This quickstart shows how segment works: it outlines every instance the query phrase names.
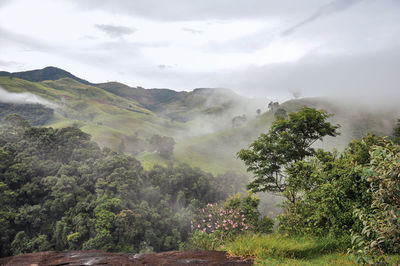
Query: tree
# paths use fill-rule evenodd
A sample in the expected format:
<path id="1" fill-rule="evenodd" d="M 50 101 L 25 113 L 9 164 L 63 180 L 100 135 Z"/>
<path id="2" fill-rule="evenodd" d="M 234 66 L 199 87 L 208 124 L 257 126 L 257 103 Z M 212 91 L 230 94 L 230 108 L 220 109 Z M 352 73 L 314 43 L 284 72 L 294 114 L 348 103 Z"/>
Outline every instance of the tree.
<path id="1" fill-rule="evenodd" d="M 247 187 L 254 192 L 264 191 L 275 192 L 284 192 L 288 185 L 285 172 L 289 168 L 296 162 L 314 154 L 315 150 L 311 146 L 318 140 L 322 140 L 324 136 L 334 136 L 338 135 L 337 131 L 338 125 L 333 126 L 325 120 L 331 115 L 324 111 L 304 106 L 297 112 L 289 113 L 288 118 L 279 117 L 273 123 L 268 133 L 260 135 L 258 139 L 250 145 L 250 149 L 243 149 L 238 153 L 238 157 L 243 160 L 249 171 L 254 173 L 255 178 Z M 295 197 L 287 197 L 293 202 Z"/>
<path id="2" fill-rule="evenodd" d="M 162 157 L 168 159 L 173 155 L 173 149 L 175 144 L 175 140 L 173 138 L 165 136 L 161 136 L 156 134 L 151 137 L 149 141 L 149 151 L 157 151 L 158 154 Z"/>
<path id="3" fill-rule="evenodd" d="M 394 128 L 393 127 L 393 132 L 391 138 L 392 141 L 396 144 L 400 144 L 400 119 L 398 119 L 396 124 Z"/>
<path id="4" fill-rule="evenodd" d="M 281 108 L 278 108 L 274 114 L 275 119 L 276 118 L 280 117 L 285 118 L 287 117 L 287 113 L 285 109 Z"/>

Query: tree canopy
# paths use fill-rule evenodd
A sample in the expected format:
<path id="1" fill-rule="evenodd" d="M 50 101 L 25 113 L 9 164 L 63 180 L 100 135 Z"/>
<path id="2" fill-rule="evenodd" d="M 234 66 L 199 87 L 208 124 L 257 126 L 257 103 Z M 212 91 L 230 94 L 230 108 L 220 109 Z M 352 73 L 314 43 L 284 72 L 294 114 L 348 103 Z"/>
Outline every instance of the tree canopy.
<path id="1" fill-rule="evenodd" d="M 27 121 L 16 115 L 12 115 L 3 120 L 4 124 L 0 128 L 0 256 L 7 256 L 22 253 L 48 250 L 99 249 L 114 251 L 136 252 L 153 250 L 158 251 L 178 249 L 180 243 L 189 238 L 191 213 L 209 202 L 215 202 L 225 198 L 226 194 L 218 189 L 221 187 L 213 176 L 185 165 L 165 167 L 158 166 L 150 171 L 145 171 L 139 162 L 133 157 L 116 153 L 107 148 L 102 149 L 95 143 L 91 141 L 89 135 L 76 128 L 71 127 L 58 129 L 37 127 L 31 127 Z"/>
<path id="2" fill-rule="evenodd" d="M 238 153 L 238 157 L 244 161 L 248 171 L 253 172 L 255 179 L 249 184 L 248 188 L 255 192 L 261 191 L 280 192 L 284 192 L 287 186 L 285 170 L 289 168 L 294 162 L 299 161 L 316 153 L 312 146 L 317 140 L 321 140 L 326 136 L 334 136 L 338 135 L 338 125 L 331 125 L 327 120 L 330 115 L 325 111 L 307 107 L 303 107 L 297 112 L 289 113 L 288 117 L 278 116 L 272 125 L 268 133 L 260 135 L 258 139 L 250 145 L 249 149 L 243 149 Z"/>

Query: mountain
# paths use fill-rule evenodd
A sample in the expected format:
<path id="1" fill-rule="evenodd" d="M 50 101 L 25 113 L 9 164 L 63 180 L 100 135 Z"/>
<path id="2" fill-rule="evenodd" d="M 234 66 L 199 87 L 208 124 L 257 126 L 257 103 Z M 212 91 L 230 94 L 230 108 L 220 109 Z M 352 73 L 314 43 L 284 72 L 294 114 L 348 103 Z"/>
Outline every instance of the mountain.
<path id="1" fill-rule="evenodd" d="M 381 135 L 390 135 L 396 120 L 400 115 L 400 108 L 390 108 L 386 106 L 379 109 L 361 105 L 353 101 L 341 102 L 323 98 L 307 98 L 290 100 L 268 110 L 266 102 L 248 99 L 226 89 L 199 88 L 189 92 L 166 89 L 147 89 L 140 87 L 132 87 L 116 82 L 112 82 L 96 84 L 85 81 L 61 69 L 49 67 L 44 69 L 16 73 L 6 76 L 0 76 L 0 86 L 11 93 L 28 93 L 52 103 L 53 113 L 47 110 L 35 110 L 43 115 L 43 119 L 36 119 L 34 123 L 58 128 L 68 126 L 78 127 L 83 131 L 92 135 L 92 139 L 102 146 L 110 147 L 118 151 L 134 154 L 149 169 L 155 164 L 186 163 L 212 173 L 224 173 L 231 170 L 245 174 L 243 163 L 236 158 L 236 153 L 250 144 L 262 133 L 267 131 L 275 118 L 276 107 L 291 112 L 305 105 L 319 109 L 324 109 L 335 115 L 330 118 L 332 123 L 341 125 L 341 135 L 335 138 L 328 138 L 317 145 L 329 149 L 335 148 L 342 149 L 354 138 L 360 138 L 369 132 Z M 150 139 L 154 134 L 173 138 L 176 143 L 172 160 L 149 150 Z M 14 104 L 12 108 L 29 119 L 28 113 L 34 106 L 23 108 Z M 10 105 L 3 105 L 1 116 L 9 113 Z M 255 111 L 261 109 L 260 114 Z M 240 123 L 233 122 L 237 119 Z"/>
<path id="2" fill-rule="evenodd" d="M 57 80 L 63 78 L 70 78 L 75 80 L 83 84 L 89 85 L 91 84 L 87 81 L 79 78 L 66 71 L 56 67 L 55 67 L 50 66 L 45 68 L 37 70 L 26 71 L 22 72 L 16 72 L 12 73 L 4 71 L 0 71 L 0 76 L 4 76 L 20 78 L 26 80 L 34 82 L 39 82 L 47 80 Z"/>
<path id="3" fill-rule="evenodd" d="M 4 111 L 0 113 L 0 119 L 13 110 L 23 116 L 35 125 L 44 125 L 57 128 L 68 126 L 78 127 L 85 132 L 91 134 L 93 139 L 102 146 L 110 147 L 121 152 L 127 152 L 138 156 L 148 168 L 157 163 L 166 164 L 170 161 L 155 153 L 147 151 L 150 139 L 154 135 L 173 137 L 176 143 L 174 156 L 177 163 L 184 161 L 194 166 L 202 166 L 195 162 L 195 158 L 191 161 L 186 160 L 186 151 L 179 152 L 178 148 L 179 144 L 192 138 L 231 127 L 233 116 L 245 114 L 250 110 L 255 115 L 255 102 L 244 98 L 229 90 L 201 88 L 188 92 L 179 92 L 168 89 L 149 89 L 130 87 L 121 83 L 114 82 L 98 84 L 86 82 L 82 83 L 79 79 L 71 74 L 66 77 L 58 78 L 61 74 L 66 75 L 67 71 L 59 70 L 51 73 L 40 81 L 33 81 L 32 75 L 26 78 L 18 78 L 15 73 L 7 76 L 0 76 L 0 86 L 10 93 L 23 93 L 27 97 L 31 97 L 29 103 L 33 104 L 38 97 L 44 101 L 52 103 L 53 112 L 46 112 L 42 119 L 33 120 L 26 110 L 33 109 L 13 103 L 11 110 L 10 103 L 3 103 Z M 206 171 L 215 172 L 225 172 L 226 168 L 217 166 L 221 163 L 216 161 L 207 163 Z M 46 69 L 20 72 L 17 76 L 26 77 L 20 73 L 44 73 Z M 35 108 L 37 113 L 42 112 L 38 104 Z"/>
<path id="4" fill-rule="evenodd" d="M 189 92 L 183 91 L 179 92 L 169 89 L 145 89 L 141 87 L 132 87 L 116 82 L 109 82 L 95 85 L 101 88 L 116 95 L 133 100 L 142 106 L 147 109 L 174 120 L 185 122 L 192 120 L 201 114 L 212 114 L 221 113 L 228 110 L 233 107 L 237 108 L 252 105 L 251 101 L 239 96 L 232 91 L 227 89 L 203 88 L 198 88 Z"/>

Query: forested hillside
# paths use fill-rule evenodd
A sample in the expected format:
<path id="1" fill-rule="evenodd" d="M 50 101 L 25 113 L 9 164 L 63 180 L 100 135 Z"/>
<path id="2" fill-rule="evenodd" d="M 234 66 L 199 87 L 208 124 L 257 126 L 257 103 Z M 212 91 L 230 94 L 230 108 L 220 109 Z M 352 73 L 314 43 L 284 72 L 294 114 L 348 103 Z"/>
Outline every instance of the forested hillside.
<path id="1" fill-rule="evenodd" d="M 0 218 L 0 227 L 1 235 L 0 244 L 1 256 L 38 251 L 77 249 L 100 249 L 114 251 L 136 252 L 153 250 L 158 251 L 176 249 L 189 236 L 191 212 L 210 202 L 214 202 L 224 199 L 229 192 L 222 188 L 223 184 L 213 176 L 202 171 L 185 165 L 174 167 L 158 167 L 146 172 L 139 162 L 133 157 L 116 153 L 107 148 L 101 149 L 96 143 L 91 141 L 89 135 L 76 128 L 70 127 L 59 129 L 39 127 L 31 127 L 27 121 L 16 115 L 11 115 L 3 119 L 3 124 L 0 128 Z"/>

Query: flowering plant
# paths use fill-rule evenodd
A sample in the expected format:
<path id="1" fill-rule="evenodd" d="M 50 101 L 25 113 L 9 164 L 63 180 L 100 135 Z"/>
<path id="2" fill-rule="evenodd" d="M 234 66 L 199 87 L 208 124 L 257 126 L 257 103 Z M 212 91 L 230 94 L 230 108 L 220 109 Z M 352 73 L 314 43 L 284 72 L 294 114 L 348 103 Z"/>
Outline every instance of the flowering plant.
<path id="1" fill-rule="evenodd" d="M 250 229 L 252 227 L 247 223 L 247 219 L 245 213 L 242 209 L 229 209 L 219 205 L 217 203 L 213 204 L 209 203 L 206 207 L 202 209 L 198 216 L 196 220 L 191 221 L 191 227 L 195 234 L 197 240 L 197 238 L 203 242 L 209 243 L 212 245 L 209 248 L 213 249 L 217 243 L 222 243 L 228 238 L 239 233 Z M 208 245 L 203 243 L 204 248 Z"/>

